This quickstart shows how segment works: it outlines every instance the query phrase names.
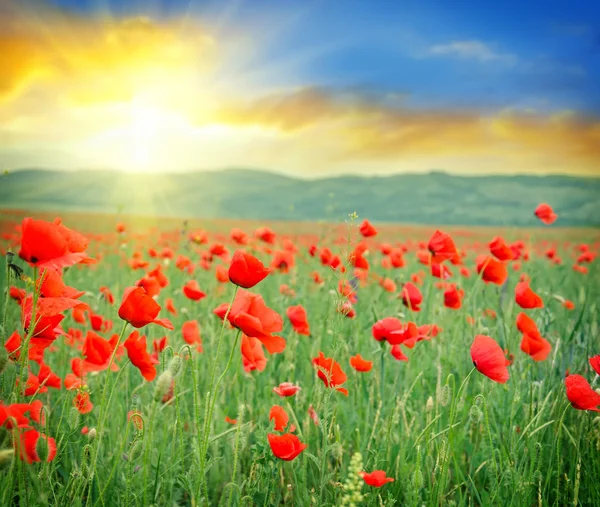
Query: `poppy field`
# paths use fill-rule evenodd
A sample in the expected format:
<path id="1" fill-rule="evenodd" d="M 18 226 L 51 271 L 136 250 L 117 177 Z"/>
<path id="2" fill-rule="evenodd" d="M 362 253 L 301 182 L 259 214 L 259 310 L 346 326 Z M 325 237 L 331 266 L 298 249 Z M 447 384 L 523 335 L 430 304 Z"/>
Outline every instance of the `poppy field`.
<path id="1" fill-rule="evenodd" d="M 0 505 L 142 506 L 183 505 L 303 506 L 480 505 L 600 505 L 600 363 L 598 230 L 560 228 L 560 213 L 543 203 L 534 211 L 540 227 L 530 229 L 403 226 L 374 223 L 354 212 L 340 223 L 263 223 L 247 221 L 154 220 L 123 216 L 1 212 L 0 250 L 3 254 L 0 367 Z"/>

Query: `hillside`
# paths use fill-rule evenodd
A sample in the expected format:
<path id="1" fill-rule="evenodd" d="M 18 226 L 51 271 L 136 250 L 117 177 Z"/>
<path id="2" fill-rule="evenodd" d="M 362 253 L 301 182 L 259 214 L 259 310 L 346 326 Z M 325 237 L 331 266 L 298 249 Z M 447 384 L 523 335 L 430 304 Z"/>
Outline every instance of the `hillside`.
<path id="1" fill-rule="evenodd" d="M 428 174 L 409 174 L 386 177 L 355 177 L 347 176 L 315 180 L 301 180 L 259 171 L 238 169 L 167 175 L 122 173 L 98 170 L 74 172 L 34 169 L 26 169 L 0 176 L 0 207 L 25 209 L 101 211 L 164 216 L 312 220 L 341 220 L 354 210 L 361 216 L 377 221 L 429 224 L 466 225 L 505 225 L 528 226 L 538 224 L 532 212 L 539 202 L 550 202 L 560 216 L 557 226 L 600 226 L 600 179 L 559 176 L 495 176 L 465 177 L 436 172 Z"/>

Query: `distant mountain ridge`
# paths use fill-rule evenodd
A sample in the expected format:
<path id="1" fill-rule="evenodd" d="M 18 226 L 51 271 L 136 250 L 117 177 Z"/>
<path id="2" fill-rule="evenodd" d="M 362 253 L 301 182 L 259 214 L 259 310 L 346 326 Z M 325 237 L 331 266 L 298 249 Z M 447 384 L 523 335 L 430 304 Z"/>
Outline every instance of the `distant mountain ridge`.
<path id="1" fill-rule="evenodd" d="M 600 178 L 561 176 L 460 176 L 439 172 L 366 177 L 344 176 L 312 180 L 303 180 L 261 171 L 244 169 L 227 169 L 219 171 L 170 174 L 144 173 L 125 173 L 106 170 L 65 171 L 37 169 L 23 169 L 0 176 L 0 207 L 37 210 L 114 212 L 119 211 L 132 214 L 183 217 L 222 218 L 244 218 L 282 220 L 342 220 L 353 211 L 374 221 L 423 224 L 532 226 L 538 223 L 532 212 L 540 202 L 549 202 L 559 214 L 559 226 L 600 226 Z"/>

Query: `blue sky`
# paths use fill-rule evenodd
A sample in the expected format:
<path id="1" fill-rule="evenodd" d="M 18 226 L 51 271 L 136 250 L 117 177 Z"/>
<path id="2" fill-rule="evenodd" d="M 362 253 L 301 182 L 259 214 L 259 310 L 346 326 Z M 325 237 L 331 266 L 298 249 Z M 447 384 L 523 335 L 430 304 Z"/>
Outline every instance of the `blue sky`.
<path id="1" fill-rule="evenodd" d="M 160 2 L 71 0 L 56 0 L 55 5 L 86 15 L 110 14 L 117 17 L 143 14 L 158 19 L 178 18 L 185 15 L 214 23 L 215 34 L 239 29 L 256 33 L 270 41 L 258 57 L 262 66 L 305 57 L 298 65 L 301 78 L 316 85 L 369 90 L 408 95 L 409 103 L 418 107 L 496 107 L 570 108 L 600 113 L 600 1 L 483 1 L 319 0 L 315 1 L 285 0 L 220 1 L 174 0 Z"/>

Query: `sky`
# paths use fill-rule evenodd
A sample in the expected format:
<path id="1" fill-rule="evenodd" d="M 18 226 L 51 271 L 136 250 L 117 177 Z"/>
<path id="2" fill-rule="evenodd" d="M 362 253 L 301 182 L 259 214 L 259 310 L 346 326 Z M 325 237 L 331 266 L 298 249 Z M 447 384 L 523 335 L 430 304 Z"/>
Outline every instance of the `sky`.
<path id="1" fill-rule="evenodd" d="M 371 175 L 441 171 L 462 174 L 562 174 L 600 176 L 600 1 L 429 0 L 144 0 L 0 0 L 0 170 L 34 167 L 69 169 L 105 168 L 134 172 L 175 172 L 237 168 L 263 169 L 302 178 L 348 174 Z"/>

